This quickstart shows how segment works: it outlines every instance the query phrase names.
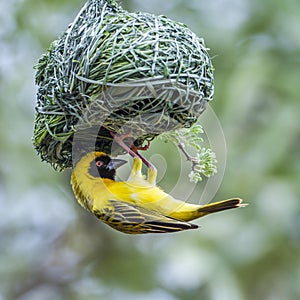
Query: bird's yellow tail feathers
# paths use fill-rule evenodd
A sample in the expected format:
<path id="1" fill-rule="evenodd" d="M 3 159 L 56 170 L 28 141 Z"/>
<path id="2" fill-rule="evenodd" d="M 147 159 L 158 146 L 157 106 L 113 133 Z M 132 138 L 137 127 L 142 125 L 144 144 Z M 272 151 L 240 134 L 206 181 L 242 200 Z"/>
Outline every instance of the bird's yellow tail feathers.
<path id="1" fill-rule="evenodd" d="M 204 205 L 198 209 L 198 213 L 203 216 L 207 214 L 213 213 L 225 210 L 234 208 L 243 207 L 247 205 L 248 204 L 240 204 L 242 203 L 242 199 L 238 198 L 234 198 L 226 200 L 225 200 L 208 204 Z"/>
<path id="2" fill-rule="evenodd" d="M 238 198 L 231 198 L 233 199 L 229 199 L 221 201 L 211 203 L 203 205 L 187 204 L 183 205 L 181 208 L 176 210 L 169 214 L 170 217 L 187 222 L 192 220 L 197 219 L 206 215 L 217 212 L 230 209 L 242 207 L 246 206 L 248 204 L 242 204 L 242 199 Z"/>

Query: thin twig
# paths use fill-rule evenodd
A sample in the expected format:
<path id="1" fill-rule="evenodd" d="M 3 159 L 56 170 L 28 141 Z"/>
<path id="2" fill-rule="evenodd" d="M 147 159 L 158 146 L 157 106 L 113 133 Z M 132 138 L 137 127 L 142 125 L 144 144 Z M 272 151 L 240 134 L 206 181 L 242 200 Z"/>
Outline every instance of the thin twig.
<path id="1" fill-rule="evenodd" d="M 180 149 L 187 159 L 189 161 L 192 163 L 192 170 L 195 171 L 196 166 L 199 165 L 199 161 L 194 157 L 192 156 L 186 151 L 183 143 L 179 142 L 178 145 L 177 145 L 179 149 Z"/>

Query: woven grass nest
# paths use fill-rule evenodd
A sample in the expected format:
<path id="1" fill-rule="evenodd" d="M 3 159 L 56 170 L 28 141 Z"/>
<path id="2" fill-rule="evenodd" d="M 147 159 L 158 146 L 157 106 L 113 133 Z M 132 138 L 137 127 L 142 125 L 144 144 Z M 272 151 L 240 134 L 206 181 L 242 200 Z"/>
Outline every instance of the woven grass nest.
<path id="1" fill-rule="evenodd" d="M 110 131 L 120 133 L 130 130 L 135 138 L 135 145 L 140 146 L 146 141 L 166 132 L 181 128 L 188 128 L 195 123 L 213 95 L 213 67 L 203 41 L 184 25 L 165 17 L 139 12 L 133 13 L 123 10 L 118 2 L 111 0 L 88 0 L 65 32 L 52 43 L 46 54 L 41 57 L 36 67 L 36 81 L 38 88 L 33 143 L 42 159 L 50 163 L 56 169 L 63 169 L 72 166 L 72 154 L 75 134 L 77 142 L 77 151 L 86 152 L 97 150 L 111 153 L 112 139 Z M 115 154 L 123 152 L 121 148 L 115 148 Z M 91 137 L 96 140 L 92 143 L 86 143 Z"/>

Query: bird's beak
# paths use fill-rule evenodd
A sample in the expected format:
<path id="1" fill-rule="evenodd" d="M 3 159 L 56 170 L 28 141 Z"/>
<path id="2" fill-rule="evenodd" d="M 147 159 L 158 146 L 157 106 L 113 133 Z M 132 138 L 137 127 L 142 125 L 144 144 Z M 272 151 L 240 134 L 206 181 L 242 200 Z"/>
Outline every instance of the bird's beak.
<path id="1" fill-rule="evenodd" d="M 120 167 L 126 163 L 127 163 L 127 161 L 122 159 L 111 159 L 111 160 L 107 166 L 107 169 L 110 171 L 114 169 L 116 170 L 116 169 Z"/>

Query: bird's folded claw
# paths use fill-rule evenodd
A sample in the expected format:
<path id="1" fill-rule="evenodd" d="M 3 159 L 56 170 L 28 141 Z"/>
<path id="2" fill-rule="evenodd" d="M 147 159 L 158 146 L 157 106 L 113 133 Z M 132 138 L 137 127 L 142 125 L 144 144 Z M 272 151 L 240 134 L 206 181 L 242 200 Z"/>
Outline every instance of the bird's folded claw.
<path id="1" fill-rule="evenodd" d="M 154 166 L 153 164 L 153 166 L 154 168 L 149 168 L 148 171 L 147 181 L 151 184 L 154 185 L 156 185 L 157 171 L 155 167 Z"/>
<path id="2" fill-rule="evenodd" d="M 132 133 L 130 132 L 129 132 L 125 134 L 119 135 L 112 132 L 110 132 L 110 133 L 114 139 L 115 142 L 119 144 L 119 146 L 125 150 L 128 154 L 134 158 L 138 158 L 142 160 L 142 161 L 149 169 L 156 170 L 156 169 L 153 164 L 140 154 L 138 153 L 137 148 L 133 148 L 135 150 L 132 150 L 132 145 L 130 147 L 125 144 L 123 140 L 126 138 L 131 137 L 132 137 Z M 149 145 L 144 147 L 146 147 L 148 146 L 149 149 Z"/>

